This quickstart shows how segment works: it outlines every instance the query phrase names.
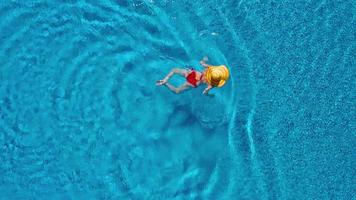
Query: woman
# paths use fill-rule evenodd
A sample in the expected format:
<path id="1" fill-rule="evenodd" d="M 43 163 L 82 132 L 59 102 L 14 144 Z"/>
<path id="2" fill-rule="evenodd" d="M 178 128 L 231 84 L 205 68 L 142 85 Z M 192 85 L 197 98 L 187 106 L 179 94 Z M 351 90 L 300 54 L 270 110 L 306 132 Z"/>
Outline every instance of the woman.
<path id="1" fill-rule="evenodd" d="M 195 88 L 202 84 L 207 84 L 207 86 L 203 92 L 203 94 L 208 94 L 208 91 L 215 87 L 222 87 L 229 78 L 229 71 L 225 65 L 215 66 L 210 65 L 206 63 L 208 57 L 206 57 L 199 63 L 206 69 L 202 72 L 197 71 L 192 68 L 192 69 L 173 68 L 164 79 L 157 81 L 158 86 L 164 85 L 168 87 L 172 91 L 178 94 L 187 89 L 191 87 Z M 186 82 L 180 86 L 176 87 L 168 83 L 169 78 L 173 76 L 174 74 L 178 74 L 186 78 Z"/>

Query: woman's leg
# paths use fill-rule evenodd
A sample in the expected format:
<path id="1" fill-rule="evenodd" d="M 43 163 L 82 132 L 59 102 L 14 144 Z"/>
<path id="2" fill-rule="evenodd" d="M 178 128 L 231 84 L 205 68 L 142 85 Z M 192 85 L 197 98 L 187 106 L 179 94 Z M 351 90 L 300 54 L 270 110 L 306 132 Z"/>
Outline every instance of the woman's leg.
<path id="1" fill-rule="evenodd" d="M 168 81 L 170 77 L 171 77 L 175 74 L 178 74 L 184 77 L 186 77 L 188 74 L 188 70 L 180 68 L 173 68 L 164 79 L 166 79 Z"/>
<path id="2" fill-rule="evenodd" d="M 178 87 L 176 87 L 167 82 L 168 83 L 163 84 L 165 85 L 172 91 L 177 94 L 180 93 L 185 90 L 189 88 L 191 86 L 187 83 L 185 83 Z"/>
<path id="3" fill-rule="evenodd" d="M 173 68 L 167 75 L 164 79 L 157 81 L 157 84 L 160 85 L 165 84 L 169 79 L 170 78 L 175 74 L 178 74 L 184 77 L 186 77 L 188 74 L 188 70 L 180 68 Z"/>

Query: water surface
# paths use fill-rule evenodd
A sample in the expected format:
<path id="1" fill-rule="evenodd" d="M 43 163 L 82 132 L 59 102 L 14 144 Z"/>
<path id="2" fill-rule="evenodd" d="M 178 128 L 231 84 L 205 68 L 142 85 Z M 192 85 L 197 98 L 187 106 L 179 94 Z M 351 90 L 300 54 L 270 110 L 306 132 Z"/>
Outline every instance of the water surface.
<path id="1" fill-rule="evenodd" d="M 0 2 L 0 199 L 257 199 L 353 199 L 355 192 L 355 65 L 355 3 L 351 1 L 312 0 L 308 1 L 242 1 L 214 0 L 206 1 L 140 0 L 92 1 L 20 1 L 15 0 Z M 202 96 L 203 86 L 176 96 L 165 88 L 155 86 L 155 81 L 163 77 L 173 67 L 190 65 L 200 70 L 199 61 L 206 54 L 212 64 L 225 64 L 230 68 L 231 78 L 223 88 L 211 91 L 216 97 Z M 174 84 L 183 83 L 183 79 L 176 77 L 171 79 Z"/>

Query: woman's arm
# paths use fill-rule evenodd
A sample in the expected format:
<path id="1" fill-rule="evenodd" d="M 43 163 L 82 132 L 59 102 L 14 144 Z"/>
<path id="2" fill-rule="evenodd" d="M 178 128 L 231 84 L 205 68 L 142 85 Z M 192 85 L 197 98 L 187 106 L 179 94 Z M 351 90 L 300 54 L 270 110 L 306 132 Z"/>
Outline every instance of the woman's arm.
<path id="1" fill-rule="evenodd" d="M 203 59 L 201 62 L 200 60 L 200 64 L 206 68 L 210 66 L 211 65 L 209 65 L 206 63 L 205 62 Z"/>
<path id="2" fill-rule="evenodd" d="M 203 94 L 207 95 L 209 91 L 213 88 L 211 85 L 208 85 L 208 87 L 204 89 Z"/>
<path id="3" fill-rule="evenodd" d="M 210 65 L 205 62 L 208 62 L 209 60 L 207 56 L 204 56 L 202 60 L 201 59 L 200 64 L 206 68 L 210 66 Z"/>

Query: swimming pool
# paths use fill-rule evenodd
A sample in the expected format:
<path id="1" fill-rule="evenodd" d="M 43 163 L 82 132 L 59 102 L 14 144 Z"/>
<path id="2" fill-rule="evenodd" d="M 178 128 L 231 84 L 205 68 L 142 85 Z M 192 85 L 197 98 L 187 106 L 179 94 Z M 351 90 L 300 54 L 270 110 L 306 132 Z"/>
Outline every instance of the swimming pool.
<path id="1" fill-rule="evenodd" d="M 0 3 L 0 174 L 0 199 L 243 199 L 353 199 L 355 192 L 355 54 L 355 3 L 351 1 L 312 0 L 308 1 L 243 1 L 203 0 L 191 1 L 158 0 L 48 1 L 14 1 Z M 176 95 L 163 88 L 155 86 L 155 81 L 163 77 L 172 67 L 189 65 L 201 70 L 198 60 L 207 55 L 213 64 L 227 64 L 232 76 L 224 87 L 212 91 L 214 97 L 202 96 L 202 87 Z M 173 83 L 178 84 L 185 80 L 174 76 Z"/>

